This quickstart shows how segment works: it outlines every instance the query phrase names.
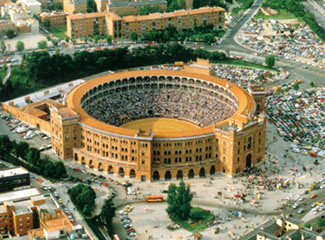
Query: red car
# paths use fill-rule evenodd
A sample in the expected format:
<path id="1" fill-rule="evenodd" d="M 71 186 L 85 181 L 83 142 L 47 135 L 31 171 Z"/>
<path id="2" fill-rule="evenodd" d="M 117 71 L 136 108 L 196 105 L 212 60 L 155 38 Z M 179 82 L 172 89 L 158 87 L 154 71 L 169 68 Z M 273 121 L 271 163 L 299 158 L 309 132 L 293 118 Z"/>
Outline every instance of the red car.
<path id="1" fill-rule="evenodd" d="M 310 199 L 316 198 L 317 196 L 317 194 L 312 194 L 310 197 Z"/>

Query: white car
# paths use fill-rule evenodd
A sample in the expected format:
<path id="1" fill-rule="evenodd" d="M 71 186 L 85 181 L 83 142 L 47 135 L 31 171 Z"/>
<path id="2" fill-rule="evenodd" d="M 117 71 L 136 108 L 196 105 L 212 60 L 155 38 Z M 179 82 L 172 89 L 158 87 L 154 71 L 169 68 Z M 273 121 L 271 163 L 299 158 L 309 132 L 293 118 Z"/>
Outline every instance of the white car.
<path id="1" fill-rule="evenodd" d="M 304 201 L 305 200 L 305 196 L 304 198 L 303 196 L 298 199 L 300 201 Z"/>

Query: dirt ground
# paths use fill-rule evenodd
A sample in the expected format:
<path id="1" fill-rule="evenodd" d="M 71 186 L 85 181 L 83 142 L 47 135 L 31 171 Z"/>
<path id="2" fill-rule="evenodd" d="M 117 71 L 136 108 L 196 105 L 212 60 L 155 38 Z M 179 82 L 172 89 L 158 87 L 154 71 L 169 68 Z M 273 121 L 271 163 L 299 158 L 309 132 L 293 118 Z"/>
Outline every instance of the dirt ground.
<path id="1" fill-rule="evenodd" d="M 40 34 L 24 33 L 26 34 L 21 34 L 12 39 L 5 40 L 5 43 L 7 47 L 7 50 L 11 51 L 15 51 L 16 49 L 16 45 L 19 40 L 23 42 L 25 47 L 25 49 L 33 49 L 38 48 L 37 44 L 39 41 L 46 40 L 46 38 L 44 35 Z M 53 44 L 50 42 L 48 42 L 48 46 L 50 46 Z"/>
<path id="2" fill-rule="evenodd" d="M 151 130 L 154 132 L 167 132 L 184 131 L 188 130 L 199 129 L 200 128 L 196 125 L 189 122 L 176 119 L 164 118 L 147 118 L 149 119 L 144 119 L 132 121 L 125 124 L 120 127 L 136 130 L 140 129 L 145 130 Z"/>

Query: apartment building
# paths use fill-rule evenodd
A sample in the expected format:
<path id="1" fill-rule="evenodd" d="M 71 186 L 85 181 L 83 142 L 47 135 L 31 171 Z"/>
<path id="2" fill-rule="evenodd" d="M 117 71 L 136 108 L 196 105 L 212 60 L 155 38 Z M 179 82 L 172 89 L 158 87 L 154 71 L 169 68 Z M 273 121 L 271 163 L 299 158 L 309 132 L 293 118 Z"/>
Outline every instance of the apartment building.
<path id="1" fill-rule="evenodd" d="M 64 12 L 68 13 L 69 14 L 82 13 L 86 13 L 87 8 L 87 4 L 86 0 L 64 0 L 63 3 L 63 8 Z"/>
<path id="2" fill-rule="evenodd" d="M 107 4 L 107 10 L 108 12 L 112 12 L 120 16 L 138 15 L 139 10 L 143 7 L 157 7 L 161 9 L 161 12 L 165 12 L 167 8 L 167 4 L 166 0 L 144 0 L 140 1 L 132 0 L 109 0 Z"/>
<path id="3" fill-rule="evenodd" d="M 55 236 L 58 238 L 65 234 L 73 229 L 73 225 L 63 211 L 57 204 L 51 196 L 52 195 L 41 195 L 39 191 L 35 188 L 29 188 L 15 191 L 7 192 L 0 194 L 0 236 L 6 237 L 7 236 L 20 236 L 29 235 L 33 237 L 29 239 L 34 239 L 33 236 Z"/>
<path id="4" fill-rule="evenodd" d="M 8 30 L 9 29 L 11 29 L 15 31 L 16 30 L 15 25 L 14 23 L 9 20 L 0 20 L 0 32 L 4 32 Z"/>
<path id="5" fill-rule="evenodd" d="M 106 22 L 107 14 L 108 13 L 102 12 L 98 13 L 80 14 L 68 15 L 67 18 L 67 33 L 66 35 L 71 38 L 75 38 L 84 37 L 90 35 L 99 34 L 97 35 L 107 34 Z"/>
<path id="6" fill-rule="evenodd" d="M 170 26 L 172 26 L 179 30 L 211 24 L 220 29 L 223 28 L 225 19 L 225 10 L 218 7 L 205 7 L 200 9 L 188 10 L 182 10 L 166 13 L 154 13 L 149 15 L 139 16 L 131 16 L 121 17 L 112 12 L 72 15 L 67 17 L 67 35 L 72 38 L 96 34 L 107 34 L 111 35 L 113 39 L 122 39 L 129 38 L 130 32 L 135 32 L 140 36 L 149 31 L 164 29 Z"/>
<path id="7" fill-rule="evenodd" d="M 68 14 L 64 12 L 60 12 L 52 11 L 53 12 L 49 13 L 44 12 L 40 14 L 41 23 L 42 21 L 43 23 L 46 19 L 47 20 L 49 21 L 50 27 L 55 27 L 53 28 L 60 27 L 65 27 L 66 25 L 66 18 Z"/>
<path id="8" fill-rule="evenodd" d="M 41 13 L 41 3 L 35 0 L 19 0 L 18 2 L 17 0 L 17 5 L 20 5 L 27 10 L 31 12 L 32 15 L 36 15 Z"/>

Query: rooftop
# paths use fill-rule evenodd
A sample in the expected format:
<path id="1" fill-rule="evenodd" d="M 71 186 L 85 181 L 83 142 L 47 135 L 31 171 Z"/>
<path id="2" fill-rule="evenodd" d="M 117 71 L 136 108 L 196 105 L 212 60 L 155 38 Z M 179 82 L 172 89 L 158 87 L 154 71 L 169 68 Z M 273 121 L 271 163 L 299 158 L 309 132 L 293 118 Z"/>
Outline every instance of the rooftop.
<path id="1" fill-rule="evenodd" d="M 202 7 L 202 8 L 190 10 L 180 10 L 172 12 L 162 13 L 153 13 L 148 15 L 138 16 L 128 16 L 121 18 L 126 22 L 132 22 L 150 20 L 164 18 L 169 18 L 183 16 L 190 15 L 194 15 L 206 13 L 218 12 L 222 12 L 226 11 L 222 8 L 218 7 Z"/>
<path id="2" fill-rule="evenodd" d="M 166 0 L 152 0 L 148 1 L 112 1 L 109 3 L 108 4 L 109 7 L 117 7 L 136 6 L 158 4 L 166 4 Z"/>
<path id="3" fill-rule="evenodd" d="M 3 193 L 0 194 L 0 204 L 6 202 L 10 201 L 14 201 L 26 199 L 30 199 L 30 197 L 40 195 L 41 193 L 35 188 L 28 188 L 30 189 L 25 189 L 14 191 L 7 192 Z"/>
<path id="4" fill-rule="evenodd" d="M 0 171 L 0 178 L 8 177 L 13 176 L 25 174 L 29 174 L 29 172 L 25 169 L 21 167 L 14 167 L 16 168 L 12 168 L 1 170 Z"/>

